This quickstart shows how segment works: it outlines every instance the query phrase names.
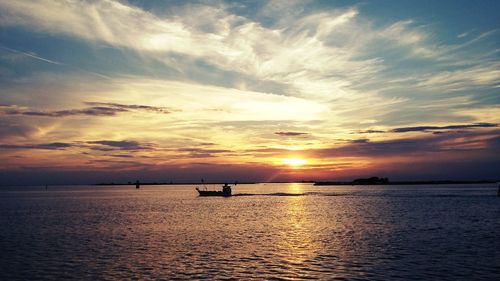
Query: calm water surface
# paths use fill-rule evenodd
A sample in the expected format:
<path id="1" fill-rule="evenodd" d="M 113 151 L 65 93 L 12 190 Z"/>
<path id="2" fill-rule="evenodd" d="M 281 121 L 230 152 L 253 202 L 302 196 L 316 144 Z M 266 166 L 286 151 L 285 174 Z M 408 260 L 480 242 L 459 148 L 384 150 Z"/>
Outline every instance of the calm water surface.
<path id="1" fill-rule="evenodd" d="M 143 186 L 139 191 L 130 186 L 101 187 L 81 186 L 39 187 L 0 187 L 0 280 L 29 279 L 93 279 L 97 280 L 152 279 L 224 279 L 247 280 L 251 279 L 298 280 L 307 279 L 396 280 L 500 280 L 500 198 L 496 197 L 496 185 L 384 186 L 333 186 L 317 187 L 307 184 L 258 184 L 234 186 L 232 198 L 199 198 L 193 186 Z"/>

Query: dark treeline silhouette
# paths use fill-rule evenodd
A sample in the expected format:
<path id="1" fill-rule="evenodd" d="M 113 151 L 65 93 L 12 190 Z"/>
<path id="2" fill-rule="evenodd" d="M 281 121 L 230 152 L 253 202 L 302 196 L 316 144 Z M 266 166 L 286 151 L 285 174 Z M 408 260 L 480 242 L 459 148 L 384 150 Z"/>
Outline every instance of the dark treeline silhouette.
<path id="1" fill-rule="evenodd" d="M 498 180 L 437 180 L 415 181 L 389 181 L 389 178 L 369 177 L 371 178 L 366 178 L 356 179 L 352 181 L 318 181 L 314 182 L 314 185 L 368 185 L 428 185 L 451 184 L 473 184 L 492 183 L 496 183 Z"/>
<path id="2" fill-rule="evenodd" d="M 357 185 L 364 184 L 387 184 L 389 183 L 389 179 L 387 178 L 372 177 L 368 178 L 355 179 L 352 183 Z"/>

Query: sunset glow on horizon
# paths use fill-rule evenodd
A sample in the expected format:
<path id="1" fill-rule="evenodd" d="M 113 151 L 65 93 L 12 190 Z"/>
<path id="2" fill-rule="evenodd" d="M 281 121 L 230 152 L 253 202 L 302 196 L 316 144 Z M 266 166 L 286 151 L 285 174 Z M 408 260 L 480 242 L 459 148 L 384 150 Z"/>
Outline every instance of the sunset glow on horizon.
<path id="1" fill-rule="evenodd" d="M 283 164 L 288 165 L 294 167 L 302 166 L 303 165 L 307 163 L 306 160 L 297 158 L 284 158 L 286 159 L 282 159 Z"/>
<path id="2" fill-rule="evenodd" d="M 398 179 L 495 179 L 500 165 L 500 71 L 497 2 L 488 0 L 477 5 L 463 1 L 463 9 L 449 10 L 457 3 L 448 1 L 434 3 L 427 8 L 411 9 L 413 4 L 388 1 L 383 4 L 348 1 L 342 4 L 328 1 L 109 1 L 0 1 L 0 160 L 0 180 L 6 184 L 125 182 L 133 180 L 192 182 L 204 177 L 208 181 L 278 181 L 350 179 L 375 175 Z M 480 16 L 466 11 L 472 7 L 483 10 Z"/>

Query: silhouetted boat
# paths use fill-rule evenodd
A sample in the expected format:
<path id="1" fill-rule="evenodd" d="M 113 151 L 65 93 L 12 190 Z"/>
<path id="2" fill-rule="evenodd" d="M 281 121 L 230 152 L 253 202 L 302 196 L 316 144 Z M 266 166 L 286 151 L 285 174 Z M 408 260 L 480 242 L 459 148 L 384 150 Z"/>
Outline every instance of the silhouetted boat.
<path id="1" fill-rule="evenodd" d="M 229 185 L 225 184 L 226 185 L 222 186 L 222 191 L 203 190 L 201 190 L 198 188 L 195 189 L 199 192 L 199 196 L 215 196 L 228 197 L 232 195 L 231 192 L 231 188 Z"/>

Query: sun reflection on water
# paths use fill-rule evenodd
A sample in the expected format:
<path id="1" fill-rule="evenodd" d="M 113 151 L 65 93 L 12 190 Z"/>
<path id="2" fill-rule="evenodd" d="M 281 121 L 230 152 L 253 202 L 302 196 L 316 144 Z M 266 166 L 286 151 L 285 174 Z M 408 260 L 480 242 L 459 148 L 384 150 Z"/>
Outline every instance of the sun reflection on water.
<path id="1" fill-rule="evenodd" d="M 289 266 L 291 271 L 297 270 L 295 269 L 301 266 L 305 261 L 314 257 L 318 249 L 319 245 L 314 242 L 311 222 L 308 216 L 307 200 L 305 196 L 289 196 L 284 203 L 284 215 L 281 234 L 281 238 L 278 246 L 282 253 L 287 253 L 282 256 L 283 263 Z M 290 193 L 302 193 L 303 190 L 300 184 L 295 183 L 288 186 Z"/>
<path id="2" fill-rule="evenodd" d="M 288 189 L 289 187 L 289 192 L 292 193 L 301 193 L 303 189 L 302 188 L 301 184 L 297 183 L 291 183 L 290 185 L 289 183 Z"/>

